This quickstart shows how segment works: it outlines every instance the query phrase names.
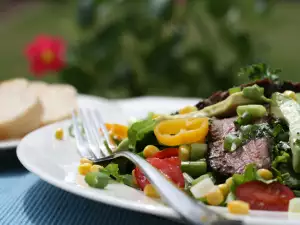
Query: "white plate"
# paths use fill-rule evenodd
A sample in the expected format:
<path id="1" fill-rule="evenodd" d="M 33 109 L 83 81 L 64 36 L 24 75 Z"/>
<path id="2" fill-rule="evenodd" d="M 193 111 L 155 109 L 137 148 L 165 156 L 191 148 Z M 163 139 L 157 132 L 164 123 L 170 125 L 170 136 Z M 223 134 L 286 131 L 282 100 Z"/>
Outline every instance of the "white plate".
<path id="1" fill-rule="evenodd" d="M 66 134 L 64 141 L 57 141 L 54 137 L 54 133 L 57 128 L 62 127 L 66 132 L 71 121 L 65 121 L 44 127 L 29 134 L 22 140 L 17 149 L 17 155 L 22 164 L 29 170 L 51 184 L 67 191 L 92 200 L 146 213 L 177 219 L 177 214 L 170 208 L 161 204 L 159 201 L 148 198 L 141 192 L 121 184 L 111 184 L 104 190 L 94 189 L 87 186 L 84 181 L 82 176 L 77 174 L 77 167 L 80 158 L 76 151 L 74 140 Z M 82 104 L 91 107 L 101 107 L 104 118 L 108 121 L 122 122 L 126 121 L 129 112 L 138 117 L 142 114 L 146 115 L 148 110 L 155 111 L 172 111 L 187 104 L 195 104 L 195 99 L 179 99 L 176 104 L 171 98 L 146 98 L 116 101 L 110 104 L 110 101 L 105 100 L 99 101 L 96 105 L 94 100 L 86 96 Z M 236 217 L 228 214 L 226 208 L 214 207 L 213 209 L 224 213 L 230 217 L 239 218 L 243 219 L 246 224 L 253 225 L 294 225 L 299 224 L 300 217 L 293 217 L 287 213 L 257 211 L 253 211 L 247 216 Z M 117 101 L 121 108 L 116 106 Z"/>

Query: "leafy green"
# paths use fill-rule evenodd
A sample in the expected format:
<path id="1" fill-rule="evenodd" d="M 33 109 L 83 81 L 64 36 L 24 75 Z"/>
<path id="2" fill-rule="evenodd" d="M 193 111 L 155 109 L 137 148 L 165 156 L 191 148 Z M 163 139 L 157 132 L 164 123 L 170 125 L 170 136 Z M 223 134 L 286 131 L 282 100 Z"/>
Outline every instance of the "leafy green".
<path id="1" fill-rule="evenodd" d="M 111 164 L 108 164 L 105 168 L 101 170 L 102 172 L 107 174 L 107 175 L 111 176 L 117 180 L 119 182 L 123 181 L 122 180 L 121 175 L 119 173 L 119 168 L 118 164 L 113 163 L 109 163 Z"/>
<path id="2" fill-rule="evenodd" d="M 294 193 L 296 197 L 300 197 L 300 190 L 293 190 Z"/>
<path id="3" fill-rule="evenodd" d="M 239 75 L 246 76 L 252 81 L 254 81 L 262 79 L 267 78 L 275 82 L 278 82 L 279 80 L 278 72 L 279 73 L 282 71 L 278 69 L 273 70 L 270 68 L 269 68 L 267 64 L 263 63 L 259 63 L 257 64 L 253 64 L 241 69 L 239 73 Z"/>
<path id="4" fill-rule="evenodd" d="M 248 164 L 245 169 L 245 172 L 242 174 L 235 174 L 232 176 L 233 182 L 231 188 L 231 192 L 234 193 L 237 187 L 242 184 L 250 181 L 257 180 L 259 179 L 256 172 L 257 172 L 256 165 L 254 164 Z"/>
<path id="5" fill-rule="evenodd" d="M 137 150 L 136 147 L 137 143 L 145 138 L 145 139 L 149 139 L 153 140 L 153 135 L 154 135 L 153 131 L 155 126 L 157 123 L 158 122 L 150 118 L 147 119 L 143 120 L 133 123 L 130 127 L 128 131 L 128 135 L 129 145 L 132 149 Z M 147 144 L 155 144 L 150 142 L 150 143 Z"/>
<path id="6" fill-rule="evenodd" d="M 272 130 L 269 125 L 268 123 L 260 123 L 262 124 L 257 124 L 245 125 L 240 127 L 241 137 L 243 141 L 244 142 L 251 139 L 265 137 L 271 137 L 272 135 Z"/>
<path id="7" fill-rule="evenodd" d="M 248 87 L 246 87 L 242 90 L 244 97 L 260 102 L 264 102 L 269 103 L 271 102 L 271 99 L 265 97 L 264 94 L 264 88 L 259 86 L 256 84 L 253 85 Z"/>
<path id="8" fill-rule="evenodd" d="M 293 189 L 300 189 L 300 174 L 295 173 L 292 167 L 291 168 L 291 163 L 287 163 L 285 164 L 281 164 L 278 169 L 280 171 L 283 182 L 286 185 Z"/>
<path id="9" fill-rule="evenodd" d="M 272 167 L 276 168 L 279 165 L 277 164 L 284 163 L 288 163 L 291 158 L 291 156 L 286 152 L 282 151 L 281 154 L 282 155 L 277 155 L 273 161 L 272 162 Z"/>
<path id="10" fill-rule="evenodd" d="M 101 172 L 115 179 L 117 182 L 126 184 L 126 185 L 134 187 L 133 180 L 132 181 L 132 176 L 128 174 L 122 175 L 120 173 L 118 164 L 113 163 L 109 163 L 105 168 L 101 170 Z"/>
<path id="11" fill-rule="evenodd" d="M 132 175 L 128 174 L 124 174 L 126 175 L 120 175 L 122 176 L 122 180 L 124 184 L 131 187 L 135 187 L 136 185 L 134 184 Z"/>

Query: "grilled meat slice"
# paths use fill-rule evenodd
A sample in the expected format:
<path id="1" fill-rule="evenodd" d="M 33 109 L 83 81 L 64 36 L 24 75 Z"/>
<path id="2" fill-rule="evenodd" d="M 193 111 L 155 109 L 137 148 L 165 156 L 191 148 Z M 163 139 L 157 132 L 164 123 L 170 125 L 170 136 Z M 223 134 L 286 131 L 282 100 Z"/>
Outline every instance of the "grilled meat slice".
<path id="1" fill-rule="evenodd" d="M 270 168 L 271 164 L 271 157 L 269 149 L 270 147 L 270 141 L 268 137 L 264 137 L 252 140 L 251 140 L 233 152 L 229 152 L 224 149 L 224 139 L 226 135 L 230 133 L 235 132 L 235 128 L 234 121 L 236 117 L 232 118 L 228 118 L 220 120 L 214 120 L 211 125 L 210 131 L 211 141 L 209 145 L 208 161 L 211 168 L 216 171 L 225 176 L 230 176 L 236 173 L 243 173 L 246 166 L 251 163 L 255 163 L 257 166 L 257 168 Z"/>

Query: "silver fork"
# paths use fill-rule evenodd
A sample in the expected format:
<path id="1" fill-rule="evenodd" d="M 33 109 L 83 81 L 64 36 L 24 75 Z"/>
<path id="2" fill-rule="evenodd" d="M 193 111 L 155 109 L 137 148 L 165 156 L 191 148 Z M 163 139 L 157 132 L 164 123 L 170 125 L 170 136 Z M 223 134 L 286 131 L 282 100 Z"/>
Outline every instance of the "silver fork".
<path id="1" fill-rule="evenodd" d="M 141 157 L 129 151 L 110 152 L 104 149 L 104 139 L 110 148 L 114 150 L 115 146 L 111 141 L 103 120 L 99 111 L 95 109 L 79 109 L 79 117 L 81 117 L 82 123 L 85 133 L 81 132 L 78 117 L 74 111 L 72 115 L 72 119 L 76 141 L 78 151 L 81 157 L 84 157 L 89 159 L 95 163 L 102 163 L 120 157 L 125 157 L 138 166 L 158 192 L 163 200 L 178 213 L 185 222 L 196 225 L 204 224 L 211 225 L 209 224 L 218 225 L 243 225 L 242 221 L 229 220 L 222 215 L 212 210 L 202 203 L 196 201 L 176 187 L 164 177 L 161 173 L 145 160 Z M 103 135 L 100 135 L 99 128 L 101 128 Z"/>

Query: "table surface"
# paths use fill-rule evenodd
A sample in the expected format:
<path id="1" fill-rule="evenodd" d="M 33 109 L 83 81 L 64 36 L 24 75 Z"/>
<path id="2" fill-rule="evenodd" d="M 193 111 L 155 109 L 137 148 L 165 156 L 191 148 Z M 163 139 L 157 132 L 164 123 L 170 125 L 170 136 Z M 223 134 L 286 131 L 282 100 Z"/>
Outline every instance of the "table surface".
<path id="1" fill-rule="evenodd" d="M 27 171 L 18 161 L 15 150 L 5 151 L 0 153 L 0 224 L 3 225 L 95 225 L 128 225 L 136 225 L 140 224 L 147 225 L 177 225 L 182 224 L 176 222 L 155 216 L 131 211 L 96 202 L 80 197 L 57 188 L 43 181 L 33 174 Z"/>

